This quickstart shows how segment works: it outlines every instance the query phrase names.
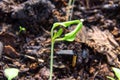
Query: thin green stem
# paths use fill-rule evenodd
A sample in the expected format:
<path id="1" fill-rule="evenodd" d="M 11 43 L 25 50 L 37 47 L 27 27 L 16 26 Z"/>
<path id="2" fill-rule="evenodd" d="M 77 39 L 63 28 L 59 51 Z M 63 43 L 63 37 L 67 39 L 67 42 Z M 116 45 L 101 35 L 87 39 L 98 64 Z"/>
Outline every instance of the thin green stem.
<path id="1" fill-rule="evenodd" d="M 72 8 L 70 11 L 70 14 L 72 15 L 70 15 L 68 20 L 70 21 L 72 17 L 73 11 L 73 7 Z M 71 5 L 73 6 L 74 4 L 75 2 L 75 0 L 73 0 Z"/>
<path id="2" fill-rule="evenodd" d="M 74 5 L 75 0 L 69 0 L 68 5 L 67 16 L 67 20 L 70 21 L 72 17 L 73 8 L 73 6 L 71 10 L 70 7 Z"/>
<path id="3" fill-rule="evenodd" d="M 59 39 L 55 39 L 55 42 L 64 41 L 64 38 L 57 38 Z"/>
<path id="4" fill-rule="evenodd" d="M 51 50 L 50 63 L 50 76 L 49 80 L 52 80 L 53 68 L 53 60 L 54 48 L 54 40 L 52 40 L 51 45 Z"/>

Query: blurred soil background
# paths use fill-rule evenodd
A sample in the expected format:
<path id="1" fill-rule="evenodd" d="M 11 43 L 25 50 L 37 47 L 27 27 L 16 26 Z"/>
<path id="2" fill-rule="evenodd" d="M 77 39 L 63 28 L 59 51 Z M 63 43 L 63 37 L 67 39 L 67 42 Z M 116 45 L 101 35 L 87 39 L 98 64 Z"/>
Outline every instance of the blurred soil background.
<path id="1" fill-rule="evenodd" d="M 78 34 L 76 40 L 73 42 L 61 42 L 55 43 L 54 66 L 53 80 L 110 80 L 106 78 L 109 76 L 115 77 L 111 67 L 116 67 L 120 68 L 120 63 L 119 61 L 120 57 L 119 52 L 120 54 L 120 1 L 118 0 L 74 0 L 74 5 L 68 6 L 69 0 L 0 0 L 0 40 L 2 44 L 0 44 L 0 80 L 8 80 L 5 76 L 3 71 L 5 68 L 12 67 L 20 69 L 19 76 L 13 80 L 48 80 L 50 72 L 49 73 L 50 61 L 50 46 L 51 48 L 50 30 L 54 22 L 62 22 L 70 20 L 77 20 L 84 19 L 84 25 L 82 29 Z M 72 55 L 61 55 L 56 53 L 61 50 L 72 50 L 77 56 L 76 64 L 75 67 L 72 67 Z M 26 31 L 19 32 L 19 26 L 25 27 Z M 73 11 L 70 13 L 68 13 L 68 10 L 72 10 L 73 7 Z M 74 29 L 70 28 L 69 31 Z M 3 43 L 3 52 L 2 49 L 2 45 Z M 74 25 L 70 27 L 75 27 Z"/>

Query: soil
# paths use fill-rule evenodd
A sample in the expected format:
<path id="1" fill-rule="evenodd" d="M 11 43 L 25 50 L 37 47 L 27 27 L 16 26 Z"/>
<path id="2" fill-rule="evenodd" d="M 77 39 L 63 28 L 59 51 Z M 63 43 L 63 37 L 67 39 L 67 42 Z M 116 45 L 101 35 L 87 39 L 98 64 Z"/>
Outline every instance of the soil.
<path id="1" fill-rule="evenodd" d="M 79 19 L 84 19 L 83 26 L 82 30 L 77 34 L 75 41 L 71 42 L 59 42 L 55 43 L 54 56 L 53 76 L 53 80 L 110 80 L 106 77 L 109 76 L 116 78 L 111 68 L 112 67 L 116 67 L 120 68 L 120 54 L 119 56 L 120 50 L 120 0 L 76 0 L 73 6 L 68 7 L 68 0 L 0 0 L 0 80 L 7 80 L 4 74 L 4 69 L 9 68 L 7 67 L 17 68 L 20 70 L 19 75 L 14 80 L 49 80 L 50 55 L 51 41 L 50 30 L 54 22 L 63 22 L 69 19 L 74 20 Z M 75 66 L 72 66 L 73 56 L 77 56 L 77 58 Z M 20 32 L 19 26 L 23 26 L 26 30 Z M 60 50 L 66 51 L 65 54 L 57 54 Z M 73 7 L 73 11 L 69 14 L 71 18 L 69 18 L 68 14 L 68 10 L 72 10 Z M 72 31 L 75 26 L 73 24 L 73 28 L 69 28 L 68 31 Z M 70 55 L 69 50 L 73 52 L 76 55 Z"/>

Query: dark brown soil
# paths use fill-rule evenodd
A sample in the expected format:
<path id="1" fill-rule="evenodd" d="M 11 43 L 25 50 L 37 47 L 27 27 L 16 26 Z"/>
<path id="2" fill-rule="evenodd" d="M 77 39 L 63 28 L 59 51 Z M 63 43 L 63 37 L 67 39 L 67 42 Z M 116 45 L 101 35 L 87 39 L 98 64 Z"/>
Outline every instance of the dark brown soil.
<path id="1" fill-rule="evenodd" d="M 68 17 L 67 14 L 68 6 L 68 0 L 0 0 L 0 42 L 2 42 L 0 45 L 0 56 L 0 80 L 8 80 L 4 75 L 4 69 L 11 67 L 18 68 L 20 71 L 18 77 L 14 80 L 49 80 L 50 54 L 51 43 L 50 34 L 50 30 L 54 22 L 59 22 L 67 21 Z M 112 67 L 116 67 L 120 68 L 119 56 L 120 50 L 120 0 L 75 0 L 73 8 L 72 16 L 71 20 L 80 19 L 84 19 L 84 25 L 82 29 L 77 36 L 74 42 L 59 42 L 55 43 L 54 66 L 53 80 L 108 80 L 107 77 L 108 76 L 116 77 L 115 76 L 111 68 Z M 77 60 L 75 67 L 72 67 L 72 63 L 73 55 L 56 54 L 61 50 L 72 50 L 77 56 Z M 26 31 L 19 32 L 19 26 L 25 27 Z M 2 49 L 2 45 L 3 43 L 3 52 Z M 69 31 L 71 30 L 73 29 L 69 29 Z"/>

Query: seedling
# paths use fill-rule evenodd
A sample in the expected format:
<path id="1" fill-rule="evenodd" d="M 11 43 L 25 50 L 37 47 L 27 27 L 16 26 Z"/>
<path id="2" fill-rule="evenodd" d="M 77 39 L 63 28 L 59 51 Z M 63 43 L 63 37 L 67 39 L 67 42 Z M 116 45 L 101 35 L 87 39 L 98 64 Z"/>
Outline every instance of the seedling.
<path id="1" fill-rule="evenodd" d="M 9 79 L 7 80 L 12 80 L 14 78 L 18 76 L 18 74 L 19 70 L 15 68 L 8 68 L 4 70 L 4 72 L 5 76 Z"/>
<path id="2" fill-rule="evenodd" d="M 75 2 L 75 0 L 69 0 L 68 5 L 67 16 L 66 14 L 68 22 L 70 19 L 71 21 L 73 10 L 73 6 Z M 71 9 L 71 7 L 72 7 L 72 8 Z"/>
<path id="3" fill-rule="evenodd" d="M 76 35 L 82 27 L 83 26 L 82 21 L 84 20 L 75 20 L 71 21 L 63 22 L 58 22 L 54 23 L 52 28 L 51 31 L 51 50 L 50 63 L 50 76 L 49 80 L 52 80 L 53 66 L 53 57 L 54 47 L 54 43 L 58 41 L 70 41 L 70 42 L 74 41 L 74 40 L 76 36 Z M 63 28 L 60 27 L 58 30 L 59 31 L 54 32 L 57 27 L 62 26 L 65 28 L 70 26 L 71 25 L 73 24 L 78 24 L 74 30 L 64 35 L 64 37 L 61 37 L 61 36 L 63 32 Z"/>
<path id="4" fill-rule="evenodd" d="M 120 80 L 120 69 L 118 68 L 112 67 L 113 72 L 114 71 L 116 78 L 117 76 L 117 80 L 118 80 Z M 116 80 L 116 79 L 115 79 L 109 76 L 106 77 L 109 78 L 111 80 Z"/>
<path id="5" fill-rule="evenodd" d="M 26 31 L 26 28 L 25 28 L 21 26 L 19 28 L 19 33 L 23 32 L 21 31 Z"/>

